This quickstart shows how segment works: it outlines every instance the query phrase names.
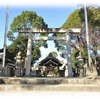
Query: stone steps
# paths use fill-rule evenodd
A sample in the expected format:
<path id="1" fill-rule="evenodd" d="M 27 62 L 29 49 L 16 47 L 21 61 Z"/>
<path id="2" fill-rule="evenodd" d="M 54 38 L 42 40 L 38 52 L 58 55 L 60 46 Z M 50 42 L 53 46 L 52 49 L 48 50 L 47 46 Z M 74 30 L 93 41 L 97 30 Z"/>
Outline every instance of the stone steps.
<path id="1" fill-rule="evenodd" d="M 92 79 L 91 77 L 85 78 L 53 78 L 47 77 L 49 78 L 30 77 L 31 78 L 27 77 L 0 77 L 0 91 L 100 91 L 100 78 L 96 78 Z"/>
<path id="2" fill-rule="evenodd" d="M 21 85 L 0 85 L 0 91 L 14 91 L 12 92 L 17 91 L 81 91 L 96 92 L 100 92 L 100 86 L 98 85 L 82 85 L 84 84 L 80 85 L 63 85 L 65 84 L 61 85 L 34 85 L 30 84 L 32 85 L 28 84 L 23 84 Z"/>
<path id="3" fill-rule="evenodd" d="M 12 77 L 4 77 L 0 78 L 0 84 L 98 84 L 96 83 L 100 80 L 98 79 L 93 79 L 79 78 L 30 78 L 24 77 L 26 78 L 22 77 L 14 77 L 16 78 Z"/>

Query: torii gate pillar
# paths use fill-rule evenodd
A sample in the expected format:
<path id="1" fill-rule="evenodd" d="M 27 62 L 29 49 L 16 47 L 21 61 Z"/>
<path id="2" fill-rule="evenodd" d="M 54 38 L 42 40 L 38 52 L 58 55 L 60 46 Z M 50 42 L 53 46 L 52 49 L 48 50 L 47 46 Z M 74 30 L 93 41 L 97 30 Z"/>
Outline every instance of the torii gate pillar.
<path id="1" fill-rule="evenodd" d="M 31 56 L 32 44 L 32 33 L 30 31 L 28 38 L 27 53 L 26 60 L 26 67 L 25 76 L 30 76 L 30 72 L 31 62 Z"/>
<path id="2" fill-rule="evenodd" d="M 67 48 L 67 55 L 68 69 L 68 76 L 72 77 L 70 76 L 74 75 L 72 73 L 72 67 L 71 52 L 70 37 L 70 32 L 72 32 L 79 33 L 80 31 L 80 29 L 79 28 L 75 28 L 68 30 L 70 29 L 66 30 L 68 29 L 54 28 L 41 29 L 35 28 L 30 29 L 32 28 L 19 28 L 18 31 L 19 29 L 19 33 L 28 33 L 29 34 L 28 39 L 27 51 L 26 62 L 26 71 L 25 76 L 30 76 L 30 72 L 31 62 L 31 57 L 32 43 L 33 40 L 41 40 L 39 39 L 44 40 L 66 40 Z M 58 32 L 62 33 L 66 33 L 66 37 L 34 37 L 33 39 L 32 34 L 33 33 L 40 33 L 38 32 L 43 33 L 58 33 Z"/>
<path id="3" fill-rule="evenodd" d="M 68 68 L 68 76 L 71 77 L 73 76 L 72 71 L 72 65 L 71 52 L 71 46 L 70 37 L 69 30 L 67 30 L 66 33 L 66 41 L 67 51 L 66 49 L 67 53 L 67 62 L 68 66 L 67 64 Z"/>

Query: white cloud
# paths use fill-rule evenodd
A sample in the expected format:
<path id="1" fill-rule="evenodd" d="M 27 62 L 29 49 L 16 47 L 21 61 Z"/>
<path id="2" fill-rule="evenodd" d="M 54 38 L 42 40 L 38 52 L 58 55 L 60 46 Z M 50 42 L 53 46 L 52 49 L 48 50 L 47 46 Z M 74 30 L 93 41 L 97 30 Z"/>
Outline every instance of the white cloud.
<path id="1" fill-rule="evenodd" d="M 57 52 L 57 51 L 54 47 L 50 48 L 46 48 L 42 47 L 40 48 L 42 55 L 42 56 L 39 60 L 39 61 L 43 59 L 48 56 L 49 53 L 53 51 Z"/>
<path id="2" fill-rule="evenodd" d="M 6 4 L 13 6 L 30 6 L 28 5 L 33 6 L 63 6 L 76 5 L 80 3 L 89 3 L 96 4 L 100 3 L 100 1 L 98 0 L 0 0 L 0 5 L 3 6 L 8 5 Z"/>
<path id="3" fill-rule="evenodd" d="M 37 62 L 41 61 L 42 60 L 46 57 L 47 57 L 50 52 L 54 51 L 58 53 L 58 57 L 57 57 L 61 62 L 63 60 L 65 63 L 67 59 L 65 59 L 61 57 L 60 56 L 60 52 L 57 51 L 56 48 L 52 47 L 53 48 L 46 48 L 42 47 L 40 48 L 42 55 L 42 56 Z"/>

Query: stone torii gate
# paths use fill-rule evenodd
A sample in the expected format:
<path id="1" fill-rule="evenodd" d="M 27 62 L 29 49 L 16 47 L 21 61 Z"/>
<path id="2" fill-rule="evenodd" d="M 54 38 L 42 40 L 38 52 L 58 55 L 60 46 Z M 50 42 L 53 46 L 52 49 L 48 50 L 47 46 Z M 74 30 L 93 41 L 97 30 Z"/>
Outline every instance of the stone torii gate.
<path id="1" fill-rule="evenodd" d="M 25 76 L 30 76 L 30 71 L 31 61 L 31 57 L 32 43 L 33 40 L 65 40 L 66 41 L 67 49 L 67 56 L 68 70 L 68 76 L 70 76 L 71 78 L 72 74 L 72 67 L 71 52 L 70 37 L 70 35 L 68 34 L 73 33 L 80 33 L 80 29 L 78 28 L 69 29 L 57 28 L 48 28 L 44 29 L 40 28 L 18 28 L 19 33 L 27 33 L 28 35 L 28 41 L 27 50 L 26 65 L 26 69 Z M 31 34 L 35 34 L 33 33 L 64 33 L 67 35 L 64 37 L 47 37 L 45 36 L 46 37 L 42 36 L 34 37 L 35 36 Z"/>

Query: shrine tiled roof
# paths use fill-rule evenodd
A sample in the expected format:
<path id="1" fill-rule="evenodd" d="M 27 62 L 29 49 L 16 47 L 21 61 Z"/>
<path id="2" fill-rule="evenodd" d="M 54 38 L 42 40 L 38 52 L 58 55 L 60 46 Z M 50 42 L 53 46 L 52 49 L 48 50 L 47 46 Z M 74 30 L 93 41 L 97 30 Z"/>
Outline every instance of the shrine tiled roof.
<path id="1" fill-rule="evenodd" d="M 40 66 L 44 66 L 42 65 L 47 66 L 50 64 L 51 64 L 55 66 L 61 66 L 62 64 L 60 60 L 55 57 L 51 54 L 48 55 L 48 56 L 41 61 L 39 63 Z"/>

